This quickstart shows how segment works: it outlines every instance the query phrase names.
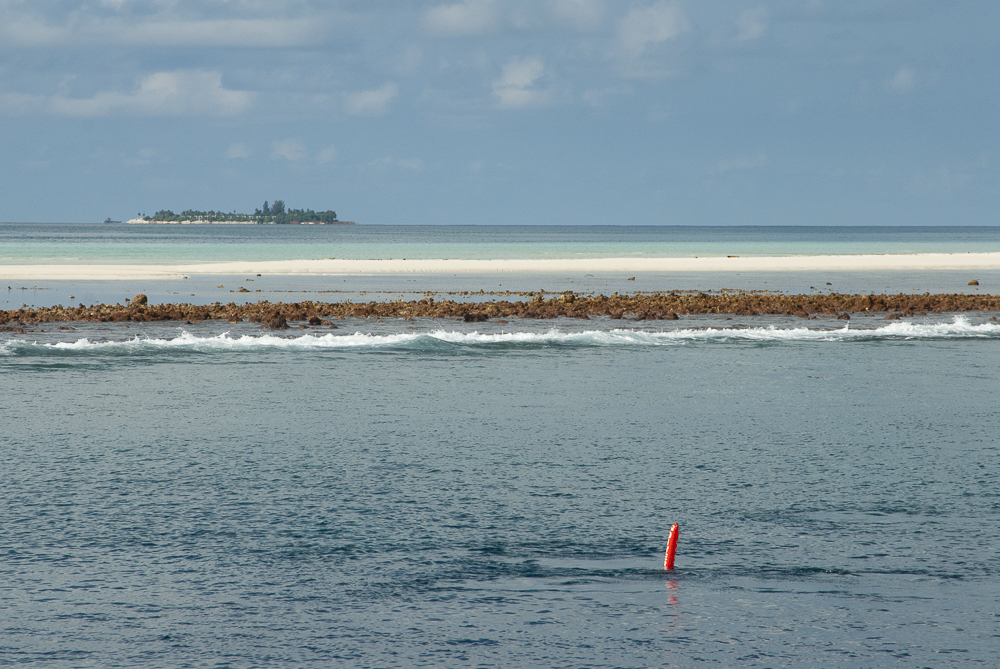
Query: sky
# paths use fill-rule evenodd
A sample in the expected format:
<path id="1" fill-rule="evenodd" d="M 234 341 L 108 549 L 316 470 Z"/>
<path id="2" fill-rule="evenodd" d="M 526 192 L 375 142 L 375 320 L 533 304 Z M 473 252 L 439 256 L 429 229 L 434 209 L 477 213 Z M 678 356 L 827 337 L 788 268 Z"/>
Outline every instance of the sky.
<path id="1" fill-rule="evenodd" d="M 287 206 L 337 211 L 341 219 L 371 224 L 844 225 L 997 225 L 1000 208 L 1000 39 L 1000 4 L 994 0 L 937 1 L 925 0 L 444 0 L 0 0 L 0 221 L 83 222 L 191 208 L 251 212 L 266 200 L 283 199 Z"/>

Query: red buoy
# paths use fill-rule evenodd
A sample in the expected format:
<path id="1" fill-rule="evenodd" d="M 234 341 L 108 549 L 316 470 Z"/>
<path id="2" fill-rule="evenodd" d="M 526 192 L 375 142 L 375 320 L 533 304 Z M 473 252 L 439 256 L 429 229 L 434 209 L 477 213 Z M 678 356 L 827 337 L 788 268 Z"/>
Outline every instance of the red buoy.
<path id="1" fill-rule="evenodd" d="M 671 527 L 664 562 L 664 570 L 673 570 L 679 531 L 679 525 L 675 522 Z"/>

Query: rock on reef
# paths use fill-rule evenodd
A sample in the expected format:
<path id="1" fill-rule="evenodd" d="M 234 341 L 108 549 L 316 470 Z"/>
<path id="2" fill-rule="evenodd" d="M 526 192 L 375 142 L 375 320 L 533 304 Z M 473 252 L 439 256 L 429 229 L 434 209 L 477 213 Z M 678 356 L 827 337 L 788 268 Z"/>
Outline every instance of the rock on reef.
<path id="1" fill-rule="evenodd" d="M 275 313 L 266 317 L 263 322 L 263 327 L 271 329 L 289 329 L 285 316 L 280 313 Z"/>
<path id="2" fill-rule="evenodd" d="M 455 318 L 472 323 L 514 318 L 536 319 L 602 317 L 611 319 L 666 320 L 697 314 L 726 314 L 751 317 L 769 314 L 815 318 L 813 314 L 846 320 L 852 314 L 894 314 L 893 318 L 917 316 L 945 312 L 1000 312 L 1000 296 L 978 291 L 971 294 L 819 294 L 797 295 L 760 291 L 725 291 L 708 293 L 700 291 L 668 291 L 630 295 L 573 295 L 573 302 L 566 301 L 561 293 L 545 300 L 546 295 L 538 292 L 516 293 L 520 300 L 507 300 L 507 293 L 490 293 L 502 297 L 499 301 L 468 302 L 426 297 L 416 301 L 322 302 L 271 303 L 267 301 L 203 305 L 187 304 L 148 304 L 143 295 L 137 295 L 129 306 L 100 304 L 91 306 L 0 309 L 0 325 L 22 327 L 25 322 L 65 323 L 77 321 L 106 322 L 192 321 L 221 320 L 245 320 L 275 329 L 285 329 L 290 322 L 327 326 L 331 319 L 352 318 L 388 319 Z"/>

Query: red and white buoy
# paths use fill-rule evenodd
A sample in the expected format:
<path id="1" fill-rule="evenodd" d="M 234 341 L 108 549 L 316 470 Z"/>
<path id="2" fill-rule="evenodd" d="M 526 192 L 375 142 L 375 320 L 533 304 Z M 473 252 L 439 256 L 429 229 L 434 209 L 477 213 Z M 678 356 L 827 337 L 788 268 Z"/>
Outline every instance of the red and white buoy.
<path id="1" fill-rule="evenodd" d="M 671 528 L 664 560 L 664 570 L 673 570 L 679 531 L 679 525 L 675 522 Z"/>

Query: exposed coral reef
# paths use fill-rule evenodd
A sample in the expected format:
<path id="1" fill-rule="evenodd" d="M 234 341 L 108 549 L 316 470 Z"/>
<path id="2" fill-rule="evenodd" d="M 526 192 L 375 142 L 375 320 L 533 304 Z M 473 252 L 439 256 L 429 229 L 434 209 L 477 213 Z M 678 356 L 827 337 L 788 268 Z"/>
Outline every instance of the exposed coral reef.
<path id="1" fill-rule="evenodd" d="M 471 323 L 501 318 L 543 319 L 561 317 L 588 318 L 594 316 L 638 320 L 674 320 L 680 315 L 701 314 L 728 314 L 746 316 L 769 314 L 808 317 L 826 316 L 847 319 L 851 313 L 886 313 L 891 318 L 937 312 L 1000 311 L 1000 296 L 951 294 L 893 295 L 827 293 L 806 295 L 748 291 L 723 291 L 718 293 L 692 292 L 669 292 L 627 295 L 593 295 L 537 293 L 517 293 L 522 299 L 468 302 L 428 297 L 413 301 L 317 302 L 272 303 L 267 301 L 245 304 L 148 304 L 144 296 L 138 296 L 128 305 L 59 306 L 0 311 L 0 324 L 8 324 L 7 331 L 27 323 L 88 321 L 111 322 L 134 321 L 192 321 L 224 319 L 230 322 L 250 321 L 276 328 L 287 327 L 287 322 L 356 317 L 394 318 L 459 318 Z"/>

